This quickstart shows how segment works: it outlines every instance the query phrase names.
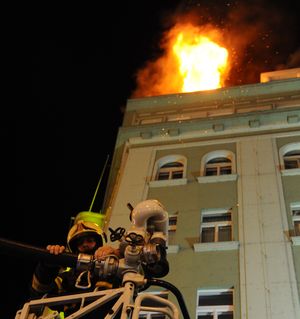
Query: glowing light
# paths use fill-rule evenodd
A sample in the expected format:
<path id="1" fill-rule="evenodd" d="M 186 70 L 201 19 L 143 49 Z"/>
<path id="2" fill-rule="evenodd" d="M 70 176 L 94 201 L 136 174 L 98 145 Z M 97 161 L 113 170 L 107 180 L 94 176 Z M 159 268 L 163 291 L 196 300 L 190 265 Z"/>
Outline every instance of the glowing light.
<path id="1" fill-rule="evenodd" d="M 224 39 L 221 31 L 209 25 L 201 26 L 203 27 L 187 24 L 177 24 L 166 33 L 161 41 L 162 55 L 155 60 L 148 61 L 143 68 L 137 72 L 137 88 L 132 97 L 151 96 L 164 94 L 190 92 L 215 89 L 225 86 L 226 77 L 230 69 L 229 57 L 228 50 L 221 44 Z"/>
<path id="2" fill-rule="evenodd" d="M 222 86 L 221 79 L 221 75 L 224 71 L 227 65 L 228 51 L 209 39 L 207 36 L 197 35 L 192 36 L 188 34 L 180 33 L 174 46 L 173 45 L 173 50 L 179 61 L 179 72 L 183 79 L 182 92 L 190 92 L 200 90 L 205 90 L 218 88 Z"/>

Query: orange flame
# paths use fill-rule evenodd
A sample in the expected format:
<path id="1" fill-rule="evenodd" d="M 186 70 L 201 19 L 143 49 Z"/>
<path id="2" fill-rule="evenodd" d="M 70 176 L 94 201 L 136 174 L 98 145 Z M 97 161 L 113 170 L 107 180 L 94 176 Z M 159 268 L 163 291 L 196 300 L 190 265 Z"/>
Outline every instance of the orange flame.
<path id="1" fill-rule="evenodd" d="M 199 91 L 219 88 L 224 86 L 225 78 L 229 71 L 228 50 L 223 47 L 219 44 L 221 37 L 220 31 L 210 26 L 201 27 L 197 27 L 190 24 L 177 24 L 166 35 L 162 44 L 164 54 L 158 59 L 152 62 L 148 62 L 144 68 L 138 71 L 137 76 L 137 88 L 132 97 L 137 97 L 175 93 Z"/>
<path id="2" fill-rule="evenodd" d="M 207 37 L 199 35 L 194 35 L 191 40 L 189 35 L 187 35 L 187 40 L 185 34 L 180 33 L 174 46 L 173 47 L 174 52 L 179 60 L 179 71 L 183 79 L 182 92 L 188 92 L 213 89 L 221 87 L 221 75 L 226 66 L 228 55 L 228 51 L 212 41 Z"/>

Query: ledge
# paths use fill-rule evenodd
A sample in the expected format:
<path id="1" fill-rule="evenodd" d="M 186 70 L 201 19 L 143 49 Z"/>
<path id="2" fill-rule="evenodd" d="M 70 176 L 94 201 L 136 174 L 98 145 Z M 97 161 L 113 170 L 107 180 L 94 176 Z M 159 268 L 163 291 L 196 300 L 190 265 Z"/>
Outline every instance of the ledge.
<path id="1" fill-rule="evenodd" d="M 239 242 L 237 241 L 229 241 L 225 242 L 221 242 L 203 243 L 197 243 L 193 245 L 194 247 L 194 251 L 197 252 L 217 251 L 232 250 L 237 250 L 239 247 Z"/>
<path id="2" fill-rule="evenodd" d="M 168 245 L 167 253 L 177 253 L 179 252 L 180 246 L 178 245 Z"/>
<path id="3" fill-rule="evenodd" d="M 296 246 L 300 245 L 300 236 L 292 236 L 291 239 L 293 247 L 294 246 Z"/>
<path id="4" fill-rule="evenodd" d="M 291 169 L 281 170 L 281 175 L 284 176 L 289 176 L 300 175 L 300 168 L 294 168 L 296 169 Z"/>
<path id="5" fill-rule="evenodd" d="M 187 184 L 187 178 L 180 178 L 178 179 L 164 180 L 154 181 L 150 181 L 149 183 L 149 187 L 163 187 L 174 186 L 183 185 Z"/>
<path id="6" fill-rule="evenodd" d="M 198 182 L 201 183 L 210 183 L 223 182 L 232 181 L 236 181 L 238 176 L 237 174 L 227 174 L 229 175 L 225 175 L 207 176 L 203 176 L 197 177 Z"/>

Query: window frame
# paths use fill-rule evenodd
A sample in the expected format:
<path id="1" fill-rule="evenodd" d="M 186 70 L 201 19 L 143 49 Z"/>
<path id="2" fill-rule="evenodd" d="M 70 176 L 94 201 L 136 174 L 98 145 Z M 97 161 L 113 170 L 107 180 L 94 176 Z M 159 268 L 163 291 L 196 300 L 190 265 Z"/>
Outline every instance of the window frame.
<path id="1" fill-rule="evenodd" d="M 177 162 L 169 162 L 160 167 L 157 171 L 156 177 L 155 180 L 159 181 L 164 180 L 182 179 L 184 171 L 184 167 L 183 164 L 179 161 L 175 161 Z M 161 179 L 158 177 L 160 177 L 162 173 L 169 176 L 166 178 Z M 174 174 L 179 172 L 181 175 L 181 177 L 175 178 L 174 179 Z M 165 166 L 169 164 L 173 164 L 174 163 L 178 163 L 182 165 L 174 166 Z"/>
<path id="2" fill-rule="evenodd" d="M 216 150 L 205 154 L 201 159 L 200 176 L 205 176 L 206 169 L 205 169 L 208 162 L 214 159 L 219 158 L 226 158 L 230 161 L 231 165 L 231 174 L 226 174 L 228 175 L 235 174 L 236 172 L 235 155 L 232 151 L 226 150 Z M 226 163 L 228 167 L 228 165 L 230 163 Z M 219 176 L 221 175 L 216 175 Z"/>
<path id="3" fill-rule="evenodd" d="M 205 243 L 203 244 L 212 243 L 229 242 L 233 241 L 233 230 L 232 213 L 232 209 L 230 208 L 222 208 L 220 209 L 212 209 L 202 210 L 201 215 L 200 237 L 199 243 Z M 231 233 L 231 237 L 230 240 L 224 241 L 220 241 L 219 238 L 219 228 L 225 226 L 230 226 Z M 206 222 L 203 222 L 203 217 L 208 216 L 214 216 L 223 215 L 226 214 L 230 214 L 230 220 Z M 214 228 L 214 241 L 202 241 L 203 228 Z"/>
<path id="4" fill-rule="evenodd" d="M 234 290 L 233 288 L 225 289 L 221 288 L 223 289 L 198 289 L 197 291 L 196 308 L 196 317 L 197 319 L 201 319 L 201 315 L 205 315 L 209 314 L 213 315 L 213 319 L 218 319 L 218 315 L 223 314 L 227 312 L 232 312 L 234 319 Z M 232 294 L 232 305 L 215 305 L 203 306 L 199 306 L 199 299 L 201 295 L 206 296 L 210 296 L 217 295 L 222 293 L 225 292 L 231 292 Z"/>
<path id="5" fill-rule="evenodd" d="M 236 155 L 231 151 L 223 149 L 224 150 L 217 150 L 209 152 L 204 155 L 201 160 L 200 169 L 200 175 L 197 179 L 199 183 L 211 183 L 220 182 L 235 181 L 237 180 L 236 163 Z M 218 170 L 218 175 L 206 175 L 206 168 L 208 163 L 212 160 L 219 158 L 226 158 L 231 162 L 215 163 L 214 166 L 216 166 Z M 226 167 L 231 166 L 231 174 L 219 174 L 222 166 Z"/>
<path id="6" fill-rule="evenodd" d="M 149 187 L 157 187 L 174 186 L 187 184 L 186 171 L 187 173 L 187 159 L 185 156 L 178 154 L 171 154 L 160 158 L 155 162 L 152 175 L 150 180 L 148 184 L 149 184 Z M 158 180 L 158 173 L 161 168 L 165 165 L 174 162 L 178 162 L 182 164 L 182 177 L 180 178 L 170 179 L 166 179 Z M 178 167 L 176 167 L 176 170 L 178 170 Z"/>
<path id="7" fill-rule="evenodd" d="M 168 253 L 178 253 L 179 251 L 179 245 L 177 244 L 176 243 L 175 239 L 176 238 L 175 236 L 176 235 L 178 219 L 178 212 L 177 212 L 173 214 L 169 214 L 168 231 Z M 176 219 L 176 224 L 174 225 L 170 225 L 170 219 L 174 219 L 172 218 Z M 174 236 L 171 241 L 171 245 L 170 243 L 170 239 L 171 235 L 173 237 Z"/>
<path id="8" fill-rule="evenodd" d="M 300 175 L 300 156 L 299 158 L 297 154 L 296 158 L 298 163 L 298 167 L 294 168 L 287 168 L 285 167 L 286 155 L 287 154 L 293 151 L 299 151 L 300 153 L 300 142 L 296 142 L 292 143 L 289 143 L 282 146 L 279 150 L 279 154 L 280 170 L 282 175 L 285 176 Z"/>
<path id="9" fill-rule="evenodd" d="M 177 228 L 178 216 L 177 214 L 170 214 L 169 216 L 168 231 L 169 232 L 176 232 Z M 170 220 L 172 220 L 172 219 L 176 220 L 176 223 L 171 225 L 170 224 Z"/>
<path id="10" fill-rule="evenodd" d="M 284 168 L 287 169 L 291 169 L 300 168 L 300 151 L 299 149 L 299 154 L 290 154 L 290 155 L 288 154 L 294 151 L 290 151 L 284 154 L 283 158 L 284 164 Z M 287 164 L 286 162 L 293 162 L 291 161 L 296 162 L 296 165 L 297 163 L 296 167 L 289 168 L 285 167 L 287 166 Z M 296 151 L 298 151 L 297 149 Z"/>
<path id="11" fill-rule="evenodd" d="M 216 176 L 227 175 L 231 175 L 232 171 L 232 164 L 230 160 L 230 162 L 222 161 L 224 162 L 210 163 L 210 162 L 215 159 L 222 158 L 226 158 L 227 160 L 227 157 L 215 157 L 207 162 L 205 166 L 205 171 L 204 176 Z M 217 173 L 218 174 L 208 175 L 207 174 L 208 168 L 209 169 L 215 169 Z M 230 174 L 221 174 L 223 168 L 227 168 L 229 167 L 230 169 Z"/>
<path id="12" fill-rule="evenodd" d="M 300 202 L 295 202 L 290 204 L 290 210 L 291 218 L 293 229 L 293 236 L 291 236 L 291 239 L 294 246 L 299 246 L 300 244 L 300 231 L 299 234 L 296 232 L 295 225 L 295 221 L 298 222 L 300 222 L 300 215 L 295 215 L 295 217 L 293 211 L 300 211 Z"/>

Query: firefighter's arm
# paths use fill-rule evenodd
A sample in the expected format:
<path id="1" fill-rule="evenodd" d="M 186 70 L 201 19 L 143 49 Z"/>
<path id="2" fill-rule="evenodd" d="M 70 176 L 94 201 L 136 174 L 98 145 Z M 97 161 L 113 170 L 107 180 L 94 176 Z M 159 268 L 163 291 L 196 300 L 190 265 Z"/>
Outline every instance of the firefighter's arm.
<path id="1" fill-rule="evenodd" d="M 31 290 L 33 294 L 44 294 L 49 292 L 54 291 L 58 288 L 57 286 L 56 279 L 60 269 L 59 265 L 50 264 L 40 261 L 36 267 L 33 276 L 31 286 Z M 58 245 L 48 245 L 46 248 L 49 252 L 51 254 L 59 255 L 65 251 L 65 247 Z"/>

